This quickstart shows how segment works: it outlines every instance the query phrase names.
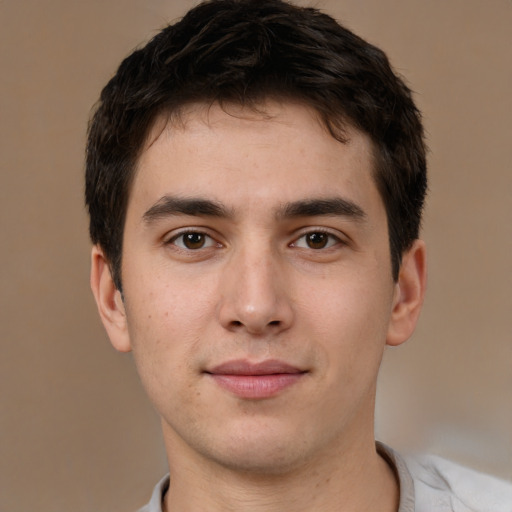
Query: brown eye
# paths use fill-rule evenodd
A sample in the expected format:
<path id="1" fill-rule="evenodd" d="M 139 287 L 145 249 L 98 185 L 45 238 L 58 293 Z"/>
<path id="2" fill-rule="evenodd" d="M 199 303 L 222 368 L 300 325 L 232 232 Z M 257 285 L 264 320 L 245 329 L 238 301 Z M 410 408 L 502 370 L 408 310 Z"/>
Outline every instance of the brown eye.
<path id="1" fill-rule="evenodd" d="M 198 249 L 203 247 L 205 243 L 205 235 L 201 233 L 187 233 L 183 235 L 183 242 L 185 246 L 189 249 Z"/>
<path id="2" fill-rule="evenodd" d="M 309 233 L 309 234 L 305 235 L 306 242 L 309 248 L 314 249 L 322 249 L 326 247 L 328 243 L 329 239 L 329 234 L 319 232 Z"/>
<path id="3" fill-rule="evenodd" d="M 182 249 L 191 250 L 197 250 L 209 247 L 215 245 L 215 241 L 209 236 L 204 233 L 191 231 L 182 233 L 170 240 L 170 243 Z"/>
<path id="4" fill-rule="evenodd" d="M 326 232 L 318 231 L 311 231 L 311 232 L 304 234 L 293 243 L 292 246 L 300 248 L 309 249 L 319 250 L 329 248 L 340 243 L 340 239 L 334 235 Z"/>

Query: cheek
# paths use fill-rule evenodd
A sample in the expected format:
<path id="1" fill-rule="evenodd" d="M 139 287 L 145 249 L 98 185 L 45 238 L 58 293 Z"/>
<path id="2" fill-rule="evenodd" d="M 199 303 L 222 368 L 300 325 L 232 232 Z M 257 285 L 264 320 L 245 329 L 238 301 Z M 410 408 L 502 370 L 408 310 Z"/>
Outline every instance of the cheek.
<path id="1" fill-rule="evenodd" d="M 178 385 L 172 378 L 192 371 L 197 364 L 197 355 L 201 353 L 199 345 L 206 335 L 215 308 L 209 297 L 208 287 L 178 279 L 170 280 L 163 279 L 161 274 L 156 274 L 154 279 L 147 275 L 138 280 L 134 279 L 125 286 L 127 323 L 135 361 L 142 380 L 146 387 L 173 386 Z"/>
<path id="2" fill-rule="evenodd" d="M 205 319 L 214 306 L 212 302 L 213 290 L 215 286 L 215 281 L 203 275 L 188 275 L 182 272 L 176 271 L 162 264 L 149 269 L 142 274 L 137 275 L 128 268 L 125 275 L 130 276 L 130 280 L 125 287 L 129 317 L 130 328 L 138 337 L 147 338 L 151 332 L 155 338 L 144 341 L 158 343 L 161 337 L 173 340 L 176 335 L 182 337 L 184 332 L 192 332 L 197 328 L 204 324 Z M 147 268 L 148 264 L 140 263 L 135 268 Z"/>
<path id="3" fill-rule="evenodd" d="M 352 280 L 326 280 L 321 287 L 310 288 L 302 293 L 303 300 L 299 305 L 308 324 L 304 328 L 309 330 L 321 349 L 331 375 L 341 370 L 345 379 L 357 379 L 359 375 L 369 374 L 375 371 L 375 367 L 379 365 L 385 345 L 391 305 L 391 292 L 388 285 L 370 277 L 356 276 Z"/>
<path id="4" fill-rule="evenodd" d="M 321 333 L 330 337 L 350 332 L 357 337 L 365 332 L 372 338 L 370 334 L 373 330 L 386 330 L 390 316 L 393 290 L 391 280 L 384 282 L 382 276 L 377 273 L 360 273 L 352 272 L 348 277 L 334 276 L 325 277 L 321 282 L 308 283 L 308 286 L 301 286 L 297 294 L 298 298 L 297 302 L 299 307 L 312 322 L 312 326 Z"/>

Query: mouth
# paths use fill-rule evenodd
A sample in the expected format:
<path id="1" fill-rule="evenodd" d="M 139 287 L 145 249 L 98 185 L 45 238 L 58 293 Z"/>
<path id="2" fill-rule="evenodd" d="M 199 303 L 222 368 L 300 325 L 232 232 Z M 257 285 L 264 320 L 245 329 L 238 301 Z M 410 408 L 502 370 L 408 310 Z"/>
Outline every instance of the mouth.
<path id="1" fill-rule="evenodd" d="M 286 389 L 298 383 L 308 372 L 280 360 L 269 360 L 257 363 L 253 363 L 246 360 L 233 360 L 221 364 L 205 372 L 218 386 L 240 398 L 256 400 L 270 398 L 276 396 Z"/>

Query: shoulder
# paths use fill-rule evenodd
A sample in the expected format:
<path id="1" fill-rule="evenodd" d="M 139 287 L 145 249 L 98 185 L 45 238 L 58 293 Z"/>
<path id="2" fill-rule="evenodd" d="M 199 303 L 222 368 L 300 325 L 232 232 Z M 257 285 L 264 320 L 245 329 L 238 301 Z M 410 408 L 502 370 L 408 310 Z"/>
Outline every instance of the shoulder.
<path id="1" fill-rule="evenodd" d="M 405 462 L 413 479 L 416 501 L 416 512 L 429 512 L 433 510 L 447 510 L 455 512 L 512 512 L 512 483 L 472 470 L 436 456 L 429 455 L 416 457 L 405 457 Z"/>

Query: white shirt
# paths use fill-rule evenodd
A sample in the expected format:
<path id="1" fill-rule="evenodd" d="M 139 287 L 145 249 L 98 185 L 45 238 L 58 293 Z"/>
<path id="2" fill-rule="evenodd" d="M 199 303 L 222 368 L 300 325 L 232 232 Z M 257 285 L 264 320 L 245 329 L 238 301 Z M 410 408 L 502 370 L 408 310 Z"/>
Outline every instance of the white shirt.
<path id="1" fill-rule="evenodd" d="M 398 479 L 400 488 L 400 500 L 398 512 L 512 512 L 512 483 L 466 468 L 436 456 L 403 457 L 395 451 L 381 443 L 377 442 L 377 451 L 394 469 Z M 162 512 L 162 506 L 163 498 L 169 486 L 169 474 L 155 486 L 150 502 L 137 512 Z"/>

